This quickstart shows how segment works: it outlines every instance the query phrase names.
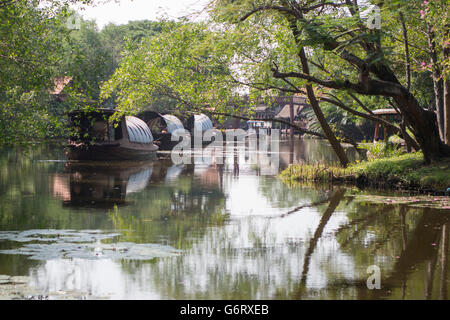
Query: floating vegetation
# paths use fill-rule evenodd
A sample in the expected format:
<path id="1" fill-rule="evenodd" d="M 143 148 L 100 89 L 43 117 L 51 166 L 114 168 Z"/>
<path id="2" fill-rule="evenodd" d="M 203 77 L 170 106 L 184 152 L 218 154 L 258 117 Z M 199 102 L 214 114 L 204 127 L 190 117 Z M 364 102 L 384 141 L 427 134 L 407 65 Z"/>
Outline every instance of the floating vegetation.
<path id="1" fill-rule="evenodd" d="M 0 300 L 79 300 L 83 299 L 96 300 L 104 300 L 110 297 L 98 297 L 90 295 L 86 295 L 86 293 L 80 292 L 75 290 L 50 292 L 43 294 L 42 291 L 30 285 L 31 281 L 30 277 L 22 276 L 18 276 L 0 275 Z"/>
<path id="2" fill-rule="evenodd" d="M 450 197 L 442 196 L 423 196 L 419 195 L 415 196 L 388 196 L 366 195 L 355 195 L 353 201 L 360 202 L 367 202 L 379 204 L 400 205 L 407 205 L 412 207 L 431 208 L 439 209 L 450 210 Z"/>
<path id="3" fill-rule="evenodd" d="M 27 297 L 33 297 L 31 296 L 38 297 L 40 293 L 28 286 L 29 281 L 29 277 L 20 276 L 16 276 L 0 275 L 0 300 L 4 300 L 23 299 Z"/>
<path id="4" fill-rule="evenodd" d="M 108 239 L 112 239 L 122 235 L 119 233 L 108 233 L 98 230 L 83 230 L 79 231 L 71 230 L 38 229 L 37 229 L 31 229 L 33 230 L 19 231 L 0 231 L 0 240 L 7 240 L 19 242 L 45 241 L 49 242 L 53 241 L 64 242 L 77 242 L 84 243 L 82 242 L 100 241 Z"/>
<path id="5" fill-rule="evenodd" d="M 182 252 L 170 246 L 157 244 L 138 244 L 130 242 L 102 243 L 103 240 L 111 240 L 121 235 L 118 233 L 107 233 L 96 230 L 72 231 L 74 230 L 29 230 L 20 232 L 12 231 L 6 231 L 0 232 L 0 240 L 6 240 L 18 242 L 30 242 L 18 248 L 0 250 L 0 254 L 12 254 L 27 255 L 30 259 L 39 260 L 45 260 L 69 258 L 90 259 L 109 259 L 150 260 L 157 258 L 168 257 L 176 255 Z"/>

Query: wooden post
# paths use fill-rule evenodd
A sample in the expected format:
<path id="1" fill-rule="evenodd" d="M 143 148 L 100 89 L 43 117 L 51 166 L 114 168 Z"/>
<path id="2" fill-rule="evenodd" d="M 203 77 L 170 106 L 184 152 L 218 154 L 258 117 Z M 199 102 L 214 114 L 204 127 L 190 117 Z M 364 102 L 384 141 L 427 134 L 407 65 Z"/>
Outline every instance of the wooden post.
<path id="1" fill-rule="evenodd" d="M 240 125 L 240 120 L 239 118 L 235 118 L 234 123 L 234 129 L 239 129 Z"/>
<path id="2" fill-rule="evenodd" d="M 294 141 L 292 140 L 290 140 L 290 148 L 289 152 L 290 150 L 289 159 L 289 164 L 293 164 L 294 160 Z"/>
<path id="3" fill-rule="evenodd" d="M 384 130 L 384 140 L 387 144 L 388 140 L 388 128 L 384 125 L 383 124 Z M 387 116 L 384 118 L 387 119 Z"/>
<path id="4" fill-rule="evenodd" d="M 291 97 L 290 106 L 290 122 L 293 123 L 294 123 L 294 110 L 293 97 Z M 290 130 L 290 138 L 293 139 L 294 135 L 294 129 L 291 125 Z"/>
<path id="5" fill-rule="evenodd" d="M 376 142 L 378 140 L 379 132 L 380 124 L 377 122 L 375 127 L 374 138 L 373 142 Z"/>

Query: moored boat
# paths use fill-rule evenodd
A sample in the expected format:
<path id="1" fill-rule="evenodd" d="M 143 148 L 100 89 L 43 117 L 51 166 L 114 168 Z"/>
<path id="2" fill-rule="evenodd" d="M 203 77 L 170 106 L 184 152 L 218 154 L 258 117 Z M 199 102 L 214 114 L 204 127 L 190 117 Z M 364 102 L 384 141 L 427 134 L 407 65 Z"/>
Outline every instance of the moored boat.
<path id="1" fill-rule="evenodd" d="M 159 148 L 154 143 L 154 138 L 149 128 L 145 122 L 138 118 L 131 116 L 125 116 L 113 124 L 108 118 L 116 111 L 112 109 L 99 109 L 91 111 L 74 111 L 69 114 L 69 124 L 71 132 L 68 144 L 67 156 L 69 160 L 143 160 L 156 158 L 156 152 Z"/>
<path id="2" fill-rule="evenodd" d="M 213 131 L 215 129 L 211 120 L 207 115 L 203 114 L 196 114 L 189 117 L 186 122 L 186 128 L 189 132 L 191 136 L 191 143 L 192 147 L 204 147 L 208 145 L 213 141 L 215 141 L 218 131 Z M 210 130 L 208 137 L 204 135 Z"/>
<path id="3" fill-rule="evenodd" d="M 182 121 L 174 115 L 166 114 L 162 114 L 152 111 L 146 110 L 137 116 L 146 123 L 150 129 L 154 137 L 156 143 L 161 150 L 172 150 L 174 146 L 179 143 L 179 138 L 172 139 L 174 134 L 177 136 L 185 134 L 186 138 L 190 139 L 190 135 L 184 128 Z"/>

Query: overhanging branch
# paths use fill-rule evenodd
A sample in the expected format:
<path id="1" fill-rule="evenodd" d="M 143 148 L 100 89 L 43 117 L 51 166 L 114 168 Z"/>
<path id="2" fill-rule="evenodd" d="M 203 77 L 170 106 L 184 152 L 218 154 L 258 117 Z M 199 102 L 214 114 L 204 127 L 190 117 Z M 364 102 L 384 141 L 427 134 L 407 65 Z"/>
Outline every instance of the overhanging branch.
<path id="1" fill-rule="evenodd" d="M 279 72 L 277 67 L 271 69 L 275 78 L 283 79 L 284 78 L 297 78 L 306 80 L 330 89 L 347 90 L 352 90 L 358 93 L 365 95 L 376 95 L 396 97 L 402 94 L 402 87 L 395 83 L 379 80 L 371 79 L 367 79 L 364 84 L 358 83 L 352 83 L 347 80 L 343 81 L 327 80 L 323 80 L 310 75 L 304 73 L 294 72 Z"/>

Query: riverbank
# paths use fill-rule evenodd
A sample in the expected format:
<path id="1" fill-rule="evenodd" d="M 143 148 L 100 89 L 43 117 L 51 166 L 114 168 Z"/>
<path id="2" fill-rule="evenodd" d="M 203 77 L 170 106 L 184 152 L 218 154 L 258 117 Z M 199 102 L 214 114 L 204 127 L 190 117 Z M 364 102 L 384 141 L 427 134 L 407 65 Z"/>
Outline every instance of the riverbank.
<path id="1" fill-rule="evenodd" d="M 430 165 L 424 165 L 423 153 L 412 153 L 389 158 L 382 158 L 374 160 L 355 163 L 344 169 L 340 167 L 321 164 L 312 165 L 308 164 L 303 164 L 291 165 L 280 173 L 280 178 L 286 181 L 307 181 L 340 183 L 346 183 L 360 186 L 417 191 L 423 193 L 430 193 L 438 195 L 444 195 L 450 186 L 450 158 Z"/>

